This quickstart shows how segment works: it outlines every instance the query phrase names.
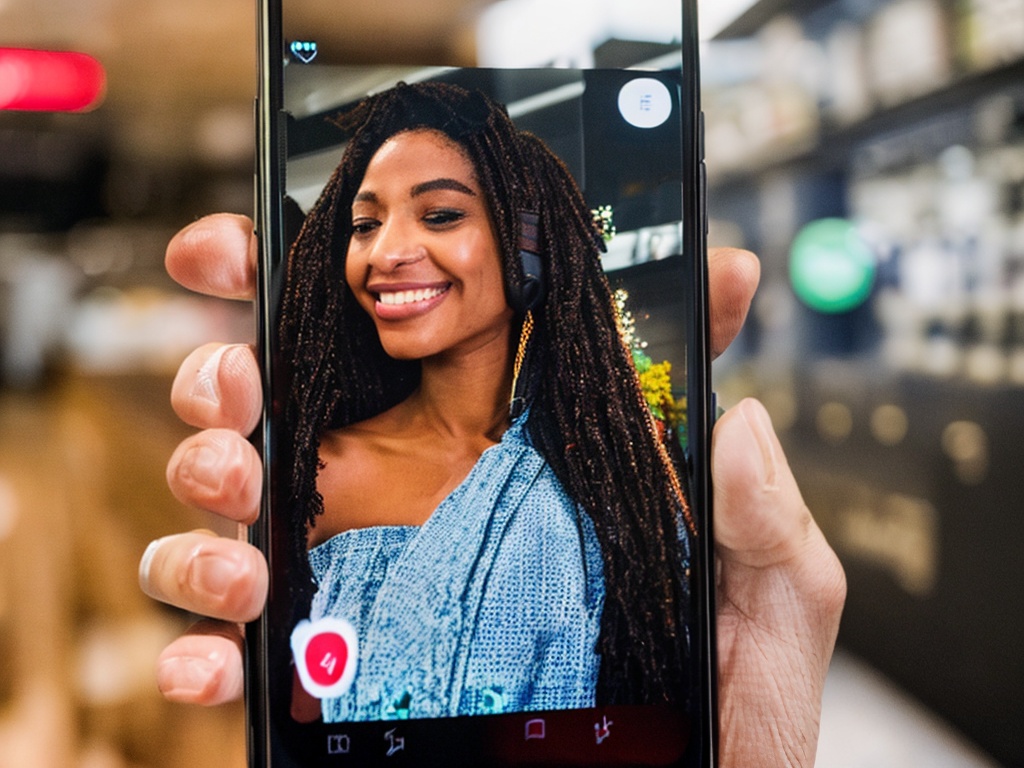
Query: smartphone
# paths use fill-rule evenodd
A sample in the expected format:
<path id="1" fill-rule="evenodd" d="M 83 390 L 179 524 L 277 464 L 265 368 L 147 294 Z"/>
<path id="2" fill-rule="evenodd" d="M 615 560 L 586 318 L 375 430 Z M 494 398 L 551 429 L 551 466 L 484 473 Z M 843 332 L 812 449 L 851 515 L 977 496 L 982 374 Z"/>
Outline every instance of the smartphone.
<path id="1" fill-rule="evenodd" d="M 262 511 L 249 536 L 270 562 L 270 594 L 263 616 L 246 628 L 246 686 L 250 766 L 652 765 L 702 768 L 716 764 L 717 721 L 709 455 L 712 415 L 706 286 L 706 226 L 696 0 L 511 0 L 441 4 L 406 30 L 421 30 L 419 39 L 401 47 L 390 44 L 382 13 L 427 14 L 427 6 L 340 0 L 259 0 L 257 211 L 259 254 L 258 331 L 265 389 L 264 416 L 256 437 L 266 466 Z"/>

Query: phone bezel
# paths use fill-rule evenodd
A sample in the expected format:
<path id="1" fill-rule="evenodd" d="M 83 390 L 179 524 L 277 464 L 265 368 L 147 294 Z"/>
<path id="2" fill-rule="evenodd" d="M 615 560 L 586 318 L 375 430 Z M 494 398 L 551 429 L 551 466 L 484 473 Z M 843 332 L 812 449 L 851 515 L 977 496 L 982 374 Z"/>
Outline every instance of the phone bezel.
<path id="1" fill-rule="evenodd" d="M 271 577 L 268 606 L 259 618 L 246 626 L 245 687 L 249 765 L 255 768 L 270 768 L 274 759 L 274 721 L 269 696 L 268 660 L 272 618 L 267 615 L 275 595 L 274 572 L 273 517 L 277 450 L 274 440 L 275 404 L 282 402 L 275 371 L 273 329 L 277 326 L 283 268 L 287 252 L 281 192 L 284 188 L 285 139 L 283 101 L 283 66 L 285 47 L 282 25 L 282 0 L 257 0 L 257 79 L 255 115 L 257 145 L 255 215 L 258 255 L 256 314 L 258 355 L 263 379 L 264 414 L 253 438 L 264 460 L 263 491 L 260 518 L 249 530 L 249 541 L 266 554 Z M 682 11 L 683 100 L 695 119 L 682 122 L 682 158 L 684 178 L 693 180 L 682 189 L 683 252 L 692 262 L 683 299 L 692 312 L 685 322 L 694 331 L 687 343 L 687 383 L 690 453 L 690 503 L 700 532 L 693 555 L 692 594 L 698 598 L 695 613 L 698 636 L 694 673 L 700 681 L 701 707 L 708 716 L 701 719 L 703 753 L 698 758 L 702 767 L 717 765 L 718 718 L 712 506 L 711 499 L 710 446 L 715 413 L 711 385 L 711 355 L 708 312 L 706 247 L 706 179 L 704 161 L 696 0 L 680 0 Z"/>

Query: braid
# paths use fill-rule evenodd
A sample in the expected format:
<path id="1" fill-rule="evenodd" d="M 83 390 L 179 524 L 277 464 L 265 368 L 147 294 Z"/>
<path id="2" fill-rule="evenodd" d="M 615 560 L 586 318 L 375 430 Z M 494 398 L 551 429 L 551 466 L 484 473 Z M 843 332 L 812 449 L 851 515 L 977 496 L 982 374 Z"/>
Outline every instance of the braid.
<path id="1" fill-rule="evenodd" d="M 531 437 L 571 496 L 591 515 L 601 546 L 605 571 L 606 595 L 598 650 L 602 659 L 598 689 L 599 703 L 682 703 L 687 689 L 687 590 L 679 520 L 689 512 L 679 481 L 644 400 L 631 354 L 619 334 L 613 298 L 599 261 L 600 237 L 571 175 L 538 139 L 532 139 L 530 169 L 544 193 L 541 227 L 548 236 L 549 295 L 536 334 L 545 364 L 534 366 L 547 372 L 537 387 L 529 424 Z"/>
<path id="2" fill-rule="evenodd" d="M 438 83 L 400 85 L 371 98 L 334 123 L 345 135 L 356 126 L 341 162 L 301 230 L 290 255 L 281 329 L 293 386 L 285 409 L 287 422 L 294 427 L 289 453 L 295 555 L 307 570 L 306 535 L 324 506 L 316 487 L 320 436 L 327 430 L 369 418 L 406 398 L 418 384 L 418 364 L 390 359 L 381 346 L 371 319 L 360 309 L 344 281 L 344 260 L 351 228 L 349 208 L 371 158 L 387 137 L 416 128 L 438 129 L 458 144 L 472 162 L 488 202 L 498 237 L 506 287 L 523 280 L 518 254 L 519 210 L 539 210 L 548 297 L 536 313 L 536 325 L 528 350 L 523 386 L 530 409 L 527 432 L 564 487 L 593 520 L 602 553 L 606 591 L 597 651 L 601 656 L 597 696 L 598 703 L 686 703 L 687 682 L 687 532 L 678 522 L 690 514 L 680 482 L 647 408 L 630 354 L 619 333 L 613 299 L 599 260 L 603 244 L 578 187 L 563 163 L 536 137 L 516 130 L 504 109 L 481 94 Z"/>

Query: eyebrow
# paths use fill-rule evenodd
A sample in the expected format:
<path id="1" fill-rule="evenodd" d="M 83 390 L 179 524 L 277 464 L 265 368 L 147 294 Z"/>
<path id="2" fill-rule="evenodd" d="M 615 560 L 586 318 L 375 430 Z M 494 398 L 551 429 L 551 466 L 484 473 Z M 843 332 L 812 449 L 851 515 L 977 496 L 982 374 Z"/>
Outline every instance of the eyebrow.
<path id="1" fill-rule="evenodd" d="M 477 193 L 461 182 L 452 178 L 439 178 L 423 182 L 412 187 L 411 196 L 414 197 L 431 191 L 440 190 L 449 190 L 475 197 Z"/>
<path id="2" fill-rule="evenodd" d="M 476 193 L 470 188 L 461 182 L 452 178 L 443 177 L 416 184 L 412 188 L 409 196 L 414 197 L 436 190 L 448 190 L 458 192 L 470 196 L 476 197 Z M 353 202 L 363 202 L 376 203 L 379 199 L 375 192 L 368 190 L 359 192 L 353 197 Z"/>

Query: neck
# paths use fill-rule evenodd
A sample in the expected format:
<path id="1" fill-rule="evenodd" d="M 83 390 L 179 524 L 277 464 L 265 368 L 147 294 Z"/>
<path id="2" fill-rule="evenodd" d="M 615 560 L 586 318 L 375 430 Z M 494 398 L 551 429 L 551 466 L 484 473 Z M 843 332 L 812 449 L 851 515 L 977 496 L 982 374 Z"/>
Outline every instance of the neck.
<path id="1" fill-rule="evenodd" d="M 439 431 L 452 436 L 484 435 L 496 442 L 509 426 L 509 406 L 512 376 L 512 364 L 507 340 L 484 354 L 463 356 L 456 359 L 441 358 L 423 361 L 420 387 L 413 396 L 420 411 Z"/>

